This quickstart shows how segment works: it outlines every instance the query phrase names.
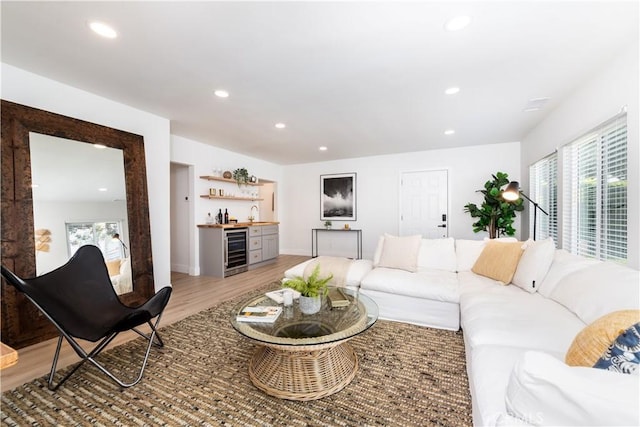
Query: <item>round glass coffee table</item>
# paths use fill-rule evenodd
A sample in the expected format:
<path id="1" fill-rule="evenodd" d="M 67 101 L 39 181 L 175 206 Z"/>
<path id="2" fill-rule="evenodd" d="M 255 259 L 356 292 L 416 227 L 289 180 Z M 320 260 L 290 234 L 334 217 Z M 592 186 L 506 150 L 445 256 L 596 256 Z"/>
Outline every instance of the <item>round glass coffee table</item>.
<path id="1" fill-rule="evenodd" d="M 260 345 L 249 363 L 249 376 L 255 386 L 268 394 L 279 398 L 293 400 L 313 400 L 322 398 L 340 391 L 352 381 L 358 369 L 357 355 L 347 341 L 370 328 L 376 322 L 378 315 L 378 307 L 372 299 L 355 291 L 341 288 L 350 303 L 344 307 L 331 308 L 328 299 L 324 298 L 321 309 L 317 314 L 307 315 L 300 312 L 296 299 L 291 307 L 283 307 L 283 311 L 273 323 L 238 322 L 235 317 L 244 308 L 250 306 L 276 306 L 280 305 L 263 294 L 245 301 L 234 309 L 231 316 L 231 323 L 235 330 Z"/>

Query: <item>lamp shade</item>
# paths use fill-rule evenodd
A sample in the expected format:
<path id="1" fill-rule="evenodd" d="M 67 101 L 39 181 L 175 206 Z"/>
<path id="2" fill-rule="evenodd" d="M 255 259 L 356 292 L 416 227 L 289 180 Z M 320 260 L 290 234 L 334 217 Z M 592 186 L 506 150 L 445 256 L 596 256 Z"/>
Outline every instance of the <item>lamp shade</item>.
<path id="1" fill-rule="evenodd" d="M 515 181 L 511 181 L 505 189 L 502 194 L 503 199 L 507 200 L 508 201 L 514 201 L 520 199 L 519 182 Z"/>

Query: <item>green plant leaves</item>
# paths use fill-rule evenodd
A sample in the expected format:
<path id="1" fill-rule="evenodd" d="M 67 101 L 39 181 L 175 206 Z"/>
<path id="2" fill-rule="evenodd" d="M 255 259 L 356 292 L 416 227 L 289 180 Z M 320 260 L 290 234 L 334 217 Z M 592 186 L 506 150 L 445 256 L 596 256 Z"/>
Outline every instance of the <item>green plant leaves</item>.
<path id="1" fill-rule="evenodd" d="M 333 273 L 324 278 L 320 278 L 320 264 L 317 264 L 312 273 L 306 280 L 302 277 L 298 276 L 283 283 L 283 287 L 291 288 L 299 292 L 304 296 L 311 297 L 315 297 L 320 295 L 324 295 L 328 292 L 327 284 L 333 277 Z"/>
<path id="2" fill-rule="evenodd" d="M 503 234 L 510 236 L 514 235 L 516 231 L 513 227 L 516 212 L 524 210 L 524 205 L 521 198 L 513 202 L 507 202 L 502 197 L 502 187 L 509 183 L 508 173 L 498 172 L 489 181 L 485 182 L 483 190 L 477 190 L 484 195 L 484 200 L 480 208 L 475 203 L 469 203 L 464 206 L 464 211 L 469 213 L 472 218 L 477 218 L 478 220 L 472 224 L 473 232 L 488 231 L 491 238 L 498 237 Z"/>

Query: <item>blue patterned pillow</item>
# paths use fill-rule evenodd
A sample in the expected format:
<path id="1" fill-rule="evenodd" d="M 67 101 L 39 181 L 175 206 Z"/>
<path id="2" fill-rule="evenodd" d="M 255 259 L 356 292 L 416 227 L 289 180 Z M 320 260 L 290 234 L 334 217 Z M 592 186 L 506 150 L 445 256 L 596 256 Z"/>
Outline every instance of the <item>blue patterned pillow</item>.
<path id="1" fill-rule="evenodd" d="M 639 375 L 640 353 L 640 323 L 636 323 L 619 335 L 616 339 L 608 348 L 601 358 L 595 363 L 594 368 L 598 368 L 621 373 L 634 374 Z"/>

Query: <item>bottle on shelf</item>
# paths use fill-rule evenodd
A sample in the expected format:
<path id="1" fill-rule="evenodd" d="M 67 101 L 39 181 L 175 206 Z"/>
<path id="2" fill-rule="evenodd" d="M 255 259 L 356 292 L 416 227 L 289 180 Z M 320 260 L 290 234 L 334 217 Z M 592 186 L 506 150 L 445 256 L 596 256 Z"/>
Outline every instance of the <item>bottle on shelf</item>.
<path id="1" fill-rule="evenodd" d="M 222 224 L 224 219 L 223 220 L 223 215 L 221 209 L 219 209 L 219 211 L 217 215 L 217 222 L 218 224 Z"/>
<path id="2" fill-rule="evenodd" d="M 206 218 L 206 224 L 213 224 L 214 222 L 214 220 L 211 214 L 212 213 L 208 213 L 207 217 Z"/>
<path id="3" fill-rule="evenodd" d="M 227 210 L 225 207 L 224 220 L 224 224 L 229 224 L 229 215 Z"/>

